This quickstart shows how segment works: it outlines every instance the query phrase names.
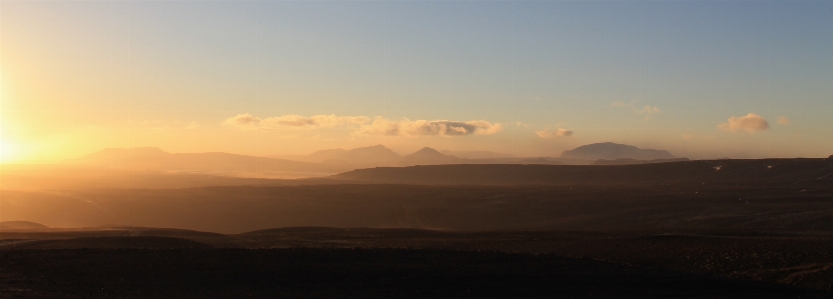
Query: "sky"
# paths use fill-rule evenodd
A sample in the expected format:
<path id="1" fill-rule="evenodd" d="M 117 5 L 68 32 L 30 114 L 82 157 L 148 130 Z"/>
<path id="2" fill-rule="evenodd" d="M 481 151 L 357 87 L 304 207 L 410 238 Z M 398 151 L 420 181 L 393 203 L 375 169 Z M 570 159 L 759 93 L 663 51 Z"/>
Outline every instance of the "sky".
<path id="1" fill-rule="evenodd" d="M 695 158 L 828 157 L 833 150 L 833 1 L 212 1 L 1 1 L 0 6 L 0 163 L 43 163 L 77 157 L 110 147 L 156 146 L 170 152 L 224 152 L 262 156 L 310 153 L 319 149 L 350 148 L 382 144 L 404 154 L 429 146 L 441 150 L 486 150 L 525 156 L 554 156 L 580 145 L 607 141 L 666 150 L 677 156 Z"/>

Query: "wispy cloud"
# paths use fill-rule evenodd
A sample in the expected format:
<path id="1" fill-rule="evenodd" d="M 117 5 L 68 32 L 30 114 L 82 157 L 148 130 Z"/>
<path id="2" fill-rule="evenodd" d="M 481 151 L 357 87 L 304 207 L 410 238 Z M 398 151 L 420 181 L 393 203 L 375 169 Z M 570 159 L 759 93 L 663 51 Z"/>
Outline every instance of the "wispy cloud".
<path id="1" fill-rule="evenodd" d="M 547 139 L 557 137 L 567 137 L 572 136 L 574 132 L 571 130 L 561 128 L 554 130 L 546 129 L 539 131 L 536 132 L 536 135 L 541 138 Z"/>
<path id="2" fill-rule="evenodd" d="M 252 114 L 245 113 L 226 119 L 223 123 L 224 125 L 247 129 L 279 129 L 283 128 L 290 129 L 329 128 L 341 125 L 358 125 L 366 123 L 371 119 L 363 116 L 346 116 L 326 115 L 305 116 L 295 115 L 287 115 L 262 119 L 251 115 Z"/>
<path id="3" fill-rule="evenodd" d="M 398 121 L 382 118 L 376 118 L 371 124 L 363 125 L 354 133 L 358 135 L 375 135 L 398 136 L 444 136 L 448 137 L 472 135 L 475 134 L 493 134 L 499 132 L 503 129 L 502 125 L 498 123 L 492 123 L 483 120 L 463 121 L 435 120 L 430 121 L 426 120 L 418 120 L 412 121 L 406 118 Z"/>
<path id="4" fill-rule="evenodd" d="M 662 111 L 658 107 L 652 106 L 647 105 L 640 108 L 635 104 L 639 104 L 639 100 L 634 100 L 629 103 L 625 103 L 620 101 L 614 102 L 610 105 L 613 107 L 622 108 L 628 108 L 637 114 L 644 116 L 646 121 L 652 119 L 650 118 L 654 115 L 662 114 Z"/>
<path id="5" fill-rule="evenodd" d="M 445 136 L 449 137 L 479 134 L 493 134 L 501 131 L 504 127 L 498 123 L 492 123 L 483 120 L 461 121 L 439 120 L 410 120 L 406 118 L 399 120 L 393 120 L 381 117 L 377 117 L 371 121 L 371 118 L 364 116 L 317 115 L 313 116 L 287 115 L 262 119 L 246 113 L 227 118 L 222 124 L 243 129 L 261 129 L 265 130 L 286 129 L 305 129 L 343 127 L 354 127 L 353 135 L 411 136 Z"/>
<path id="6" fill-rule="evenodd" d="M 718 129 L 719 128 L 725 131 L 732 132 L 736 132 L 743 131 L 752 133 L 753 132 L 763 131 L 769 129 L 769 123 L 762 117 L 754 113 L 750 113 L 745 116 L 737 117 L 729 117 L 728 122 L 718 125 Z"/>
<path id="7" fill-rule="evenodd" d="M 781 125 L 789 125 L 791 124 L 791 120 L 784 116 L 779 116 L 777 123 Z"/>
<path id="8" fill-rule="evenodd" d="M 226 119 L 222 124 L 224 125 L 237 127 L 254 128 L 260 126 L 261 119 L 257 117 L 251 115 L 247 113 L 243 114 L 239 114 L 233 117 Z"/>

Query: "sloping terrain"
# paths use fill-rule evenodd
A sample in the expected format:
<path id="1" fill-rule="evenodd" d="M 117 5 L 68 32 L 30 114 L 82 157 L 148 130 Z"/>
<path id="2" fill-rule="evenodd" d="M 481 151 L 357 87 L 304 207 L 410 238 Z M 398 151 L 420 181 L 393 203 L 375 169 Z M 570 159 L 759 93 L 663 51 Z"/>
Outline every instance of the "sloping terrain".
<path id="1" fill-rule="evenodd" d="M 716 185 L 710 184 L 672 185 L 660 184 L 610 187 L 592 186 L 440 186 L 344 184 L 296 186 L 262 187 L 248 186 L 158 190 L 89 190 L 54 192 L 3 191 L 0 201 L 4 219 L 33 221 L 52 227 L 85 227 L 120 224 L 125 226 L 168 227 L 228 233 L 287 226 L 388 227 L 465 230 L 518 229 L 571 229 L 592 230 L 738 228 L 808 230 L 833 230 L 833 184 L 808 186 L 801 185 L 751 186 Z"/>
<path id="2" fill-rule="evenodd" d="M 435 165 L 398 168 L 376 168 L 355 170 L 333 176 L 331 178 L 357 182 L 389 184 L 472 185 L 508 185 L 531 184 L 576 185 L 638 185 L 669 183 L 678 184 L 697 184 L 708 183 L 731 184 L 768 184 L 789 185 L 805 183 L 809 184 L 833 182 L 833 159 L 762 159 L 758 160 L 705 160 L 629 165 L 606 165 L 590 166 L 568 165 Z"/>
<path id="3" fill-rule="evenodd" d="M 638 297 L 646 298 L 824 298 L 825 292 L 758 282 L 720 278 L 682 272 L 641 268 L 588 259 L 581 259 L 549 255 L 516 254 L 493 252 L 467 252 L 443 250 L 381 249 L 295 249 L 262 250 L 220 249 L 135 250 L 20 250 L 3 252 L 0 258 L 0 295 L 4 298 L 112 298 L 273 298 L 277 297 L 322 298 L 570 298 L 581 297 L 606 298 Z"/>

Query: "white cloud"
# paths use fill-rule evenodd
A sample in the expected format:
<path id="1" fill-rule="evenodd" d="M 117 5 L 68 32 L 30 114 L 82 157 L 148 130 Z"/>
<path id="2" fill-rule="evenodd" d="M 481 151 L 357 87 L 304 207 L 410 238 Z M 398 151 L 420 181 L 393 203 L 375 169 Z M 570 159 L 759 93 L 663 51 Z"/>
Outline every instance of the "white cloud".
<path id="1" fill-rule="evenodd" d="M 777 123 L 781 125 L 789 125 L 791 124 L 791 120 L 784 116 L 779 116 Z"/>
<path id="2" fill-rule="evenodd" d="M 255 127 L 260 125 L 261 119 L 251 115 L 247 113 L 243 114 L 239 114 L 233 117 L 226 119 L 223 123 L 223 125 L 239 127 Z"/>
<path id="3" fill-rule="evenodd" d="M 408 119 L 403 119 L 399 121 L 395 121 L 383 118 L 377 118 L 370 124 L 361 126 L 355 133 L 361 135 L 413 136 L 444 136 L 448 137 L 478 134 L 493 134 L 501 131 L 503 127 L 498 123 L 493 124 L 484 120 L 462 121 L 436 120 L 429 121 L 427 120 L 420 120 L 412 121 Z"/>
<path id="4" fill-rule="evenodd" d="M 187 130 L 191 130 L 196 129 L 200 126 L 199 125 L 196 121 L 193 121 L 184 128 Z"/>
<path id="5" fill-rule="evenodd" d="M 736 132 L 740 131 L 751 132 L 763 131 L 769 129 L 769 124 L 765 119 L 758 115 L 754 113 L 750 113 L 745 116 L 737 117 L 730 117 L 727 123 L 721 124 L 717 127 L 725 131 L 732 132 Z"/>
<path id="6" fill-rule="evenodd" d="M 556 130 L 553 130 L 545 129 L 541 131 L 537 131 L 535 134 L 541 138 L 547 139 L 557 137 L 567 137 L 572 136 L 574 132 L 571 130 L 560 128 Z"/>

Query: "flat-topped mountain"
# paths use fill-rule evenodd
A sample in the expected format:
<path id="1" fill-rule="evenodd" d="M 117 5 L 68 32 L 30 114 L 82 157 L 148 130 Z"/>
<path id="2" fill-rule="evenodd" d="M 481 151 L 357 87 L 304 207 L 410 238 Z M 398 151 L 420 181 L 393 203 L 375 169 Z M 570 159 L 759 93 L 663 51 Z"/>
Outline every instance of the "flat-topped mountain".
<path id="1" fill-rule="evenodd" d="M 372 146 L 363 147 L 346 150 L 341 148 L 324 150 L 317 151 L 307 156 L 305 160 L 317 162 L 323 162 L 329 160 L 340 160 L 352 164 L 362 165 L 366 164 L 379 165 L 390 165 L 394 164 L 400 160 L 402 156 L 386 147 L 380 144 Z"/>
<path id="2" fill-rule="evenodd" d="M 603 159 L 607 160 L 626 159 L 645 160 L 668 159 L 677 158 L 667 151 L 663 150 L 649 149 L 641 149 L 634 146 L 614 143 L 610 142 L 603 143 L 598 143 L 581 146 L 571 150 L 564 151 L 559 157 L 564 158 L 583 159 L 596 160 Z"/>

